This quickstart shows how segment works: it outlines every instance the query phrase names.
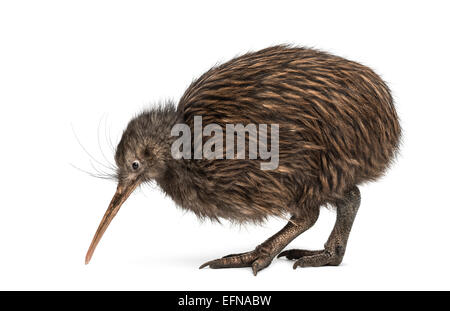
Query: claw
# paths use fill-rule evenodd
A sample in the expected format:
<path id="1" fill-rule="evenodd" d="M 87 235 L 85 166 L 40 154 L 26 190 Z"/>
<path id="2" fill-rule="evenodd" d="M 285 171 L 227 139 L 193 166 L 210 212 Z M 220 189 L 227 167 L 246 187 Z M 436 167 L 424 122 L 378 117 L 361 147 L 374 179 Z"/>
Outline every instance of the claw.
<path id="1" fill-rule="evenodd" d="M 277 258 L 284 257 L 284 256 L 289 260 L 298 259 L 304 257 L 311 256 L 319 254 L 323 252 L 323 250 L 310 250 L 296 249 L 292 249 L 290 250 L 286 250 L 280 253 L 277 257 Z"/>
<path id="2" fill-rule="evenodd" d="M 297 259 L 302 256 L 298 254 L 297 255 L 296 250 L 286 250 L 282 252 L 277 256 L 277 258 L 286 257 L 288 260 Z"/>
<path id="3" fill-rule="evenodd" d="M 209 266 L 211 269 L 226 268 L 251 267 L 254 275 L 256 276 L 258 272 L 268 266 L 272 260 L 273 257 L 268 256 L 260 254 L 258 250 L 244 253 L 225 256 L 219 259 L 212 260 L 205 263 L 200 266 L 199 269 Z"/>
<path id="4" fill-rule="evenodd" d="M 286 251 L 284 251 L 278 254 L 277 257 L 278 258 L 282 258 L 280 257 L 286 256 L 286 258 L 289 252 L 287 249 Z"/>
<path id="5" fill-rule="evenodd" d="M 256 276 L 259 270 L 259 268 L 258 270 L 259 266 L 257 262 L 254 262 L 252 265 L 252 269 L 254 276 Z"/>

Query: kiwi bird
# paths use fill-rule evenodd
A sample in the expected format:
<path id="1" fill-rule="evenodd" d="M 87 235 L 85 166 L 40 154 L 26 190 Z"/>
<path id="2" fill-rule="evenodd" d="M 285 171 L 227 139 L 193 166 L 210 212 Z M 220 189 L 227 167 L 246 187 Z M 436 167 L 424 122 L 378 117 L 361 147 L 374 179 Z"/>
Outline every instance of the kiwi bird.
<path id="1" fill-rule="evenodd" d="M 294 267 L 338 265 L 342 262 L 350 232 L 361 201 L 358 184 L 376 180 L 385 173 L 397 154 L 401 133 L 401 129 L 390 91 L 384 81 L 371 69 L 356 62 L 313 49 L 284 46 L 276 46 L 248 53 L 212 68 L 202 75 L 189 86 L 177 104 L 171 102 L 143 112 L 131 120 L 123 133 L 115 153 L 118 187 L 94 237 L 86 256 L 87 265 L 100 239 L 123 203 L 140 184 L 153 180 L 180 207 L 194 212 L 198 217 L 216 220 L 227 219 L 237 223 L 260 223 L 270 216 L 283 217 L 288 221 L 284 228 L 251 251 L 211 260 L 200 266 L 214 268 L 251 267 L 254 274 L 268 266 L 277 255 L 295 261 Z M 216 124 L 224 128 L 226 124 L 278 124 L 278 166 L 274 169 L 261 169 L 262 157 L 225 159 L 187 158 L 173 157 L 172 146 L 177 137 L 171 134 L 175 124 L 185 124 L 194 132 L 194 118 L 201 115 L 203 125 Z M 295 238 L 314 225 L 319 215 L 320 207 L 326 205 L 336 208 L 336 223 L 322 250 L 283 249 Z"/>

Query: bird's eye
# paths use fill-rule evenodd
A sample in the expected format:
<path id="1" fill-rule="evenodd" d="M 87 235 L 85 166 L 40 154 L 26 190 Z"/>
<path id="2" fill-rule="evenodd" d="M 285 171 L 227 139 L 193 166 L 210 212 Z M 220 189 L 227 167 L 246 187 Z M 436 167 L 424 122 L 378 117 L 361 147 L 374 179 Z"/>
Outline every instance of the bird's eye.
<path id="1" fill-rule="evenodd" d="M 132 164 L 132 166 L 133 170 L 137 170 L 140 166 L 140 165 L 139 161 L 134 161 Z"/>

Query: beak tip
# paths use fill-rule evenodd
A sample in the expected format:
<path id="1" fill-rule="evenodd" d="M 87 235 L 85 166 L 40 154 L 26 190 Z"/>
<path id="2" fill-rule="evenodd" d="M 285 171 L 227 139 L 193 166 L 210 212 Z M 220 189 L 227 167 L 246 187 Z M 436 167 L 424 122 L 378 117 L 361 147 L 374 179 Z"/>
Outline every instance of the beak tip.
<path id="1" fill-rule="evenodd" d="M 139 184 L 139 180 L 135 180 L 134 182 L 128 185 L 124 186 L 119 183 L 115 194 L 106 212 L 101 221 L 92 241 L 85 258 L 85 265 L 89 264 L 94 252 L 97 245 L 110 223 L 115 216 L 118 211 L 123 203 L 129 196 Z"/>

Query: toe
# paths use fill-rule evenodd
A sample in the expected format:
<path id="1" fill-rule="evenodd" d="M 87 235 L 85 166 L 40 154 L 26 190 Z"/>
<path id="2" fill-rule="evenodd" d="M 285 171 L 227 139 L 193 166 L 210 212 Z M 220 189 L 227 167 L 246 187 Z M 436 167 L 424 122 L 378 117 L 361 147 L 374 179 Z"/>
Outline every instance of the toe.
<path id="1" fill-rule="evenodd" d="M 267 256 L 262 256 L 264 257 L 260 257 L 253 262 L 252 265 L 253 274 L 256 276 L 259 271 L 265 268 L 271 264 L 272 258 Z"/>
<path id="2" fill-rule="evenodd" d="M 289 260 L 301 258 L 298 255 L 298 251 L 300 250 L 293 249 L 291 250 L 287 250 L 280 253 L 277 257 L 278 258 L 285 257 Z"/>
<path id="3" fill-rule="evenodd" d="M 256 258 L 256 254 L 252 252 L 247 253 L 240 254 L 234 255 L 229 255 L 222 258 L 209 261 L 203 264 L 199 268 L 201 269 L 208 266 L 212 269 L 227 268 L 249 267 Z"/>
<path id="4" fill-rule="evenodd" d="M 325 251 L 321 252 L 321 253 L 309 256 L 304 256 L 299 259 L 294 263 L 293 268 L 295 269 L 298 267 L 316 267 L 328 265 L 330 262 L 331 258 L 329 253 Z"/>
<path id="5" fill-rule="evenodd" d="M 259 266 L 257 262 L 255 261 L 252 265 L 252 269 L 254 276 L 256 276 L 259 270 Z"/>
<path id="6" fill-rule="evenodd" d="M 317 250 L 307 250 L 297 249 L 293 249 L 291 250 L 287 250 L 280 253 L 276 258 L 285 257 L 290 260 L 297 259 L 307 256 L 310 256 L 318 254 L 323 251 Z"/>
<path id="7" fill-rule="evenodd" d="M 213 260 L 209 261 L 205 263 L 204 263 L 198 268 L 201 269 L 202 269 L 208 266 L 214 262 L 216 260 Z"/>

